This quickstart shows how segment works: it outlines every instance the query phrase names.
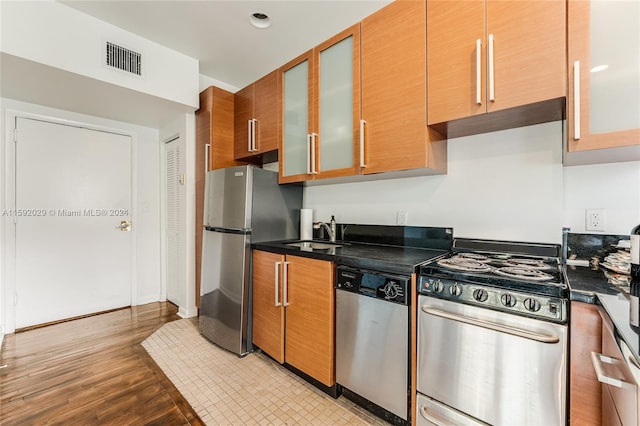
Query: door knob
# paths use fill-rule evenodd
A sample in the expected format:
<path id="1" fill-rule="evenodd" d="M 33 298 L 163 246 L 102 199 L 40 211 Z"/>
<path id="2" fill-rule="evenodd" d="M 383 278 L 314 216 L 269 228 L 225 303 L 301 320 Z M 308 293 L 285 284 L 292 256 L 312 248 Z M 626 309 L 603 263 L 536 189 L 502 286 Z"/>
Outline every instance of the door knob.
<path id="1" fill-rule="evenodd" d="M 123 232 L 129 232 L 131 229 L 131 222 L 127 220 L 122 220 L 119 226 L 116 226 L 116 229 L 118 229 Z"/>

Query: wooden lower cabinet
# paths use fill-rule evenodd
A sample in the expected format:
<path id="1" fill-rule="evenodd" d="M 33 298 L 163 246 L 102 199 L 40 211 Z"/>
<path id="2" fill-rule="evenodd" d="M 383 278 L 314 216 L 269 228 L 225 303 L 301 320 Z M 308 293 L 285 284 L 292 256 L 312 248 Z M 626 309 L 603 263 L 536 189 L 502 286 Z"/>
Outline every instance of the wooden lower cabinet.
<path id="1" fill-rule="evenodd" d="M 329 387 L 335 385 L 335 299 L 334 295 L 335 265 L 331 262 L 295 256 L 284 255 L 254 250 L 253 255 L 253 343 L 280 363 L 286 363 Z"/>
<path id="2" fill-rule="evenodd" d="M 282 304 L 282 287 L 280 278 L 281 266 L 284 261 L 284 255 L 255 250 L 253 250 L 253 307 L 252 311 L 253 331 L 253 343 L 280 363 L 284 363 L 284 308 Z"/>
<path id="3" fill-rule="evenodd" d="M 621 385 L 617 386 L 612 383 L 602 383 L 602 425 L 607 426 L 612 425 L 635 426 L 639 424 L 638 408 L 639 404 L 637 380 L 629 367 L 635 362 L 627 346 L 623 349 L 616 336 L 615 326 L 605 309 L 601 307 L 599 311 L 602 319 L 602 348 L 599 359 L 600 364 L 605 376 L 618 381 Z M 639 369 L 632 367 L 637 371 Z"/>
<path id="4" fill-rule="evenodd" d="M 578 302 L 571 302 L 570 339 L 570 400 L 569 415 L 570 425 L 602 425 L 602 390 L 591 361 L 591 351 L 601 353 L 602 347 L 602 320 L 596 305 Z"/>

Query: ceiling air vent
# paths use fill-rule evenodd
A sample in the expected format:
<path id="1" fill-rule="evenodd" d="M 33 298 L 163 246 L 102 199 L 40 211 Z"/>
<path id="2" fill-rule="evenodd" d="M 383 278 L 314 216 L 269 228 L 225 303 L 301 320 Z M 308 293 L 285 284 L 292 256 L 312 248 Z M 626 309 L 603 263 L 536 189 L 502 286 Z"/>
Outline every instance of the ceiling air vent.
<path id="1" fill-rule="evenodd" d="M 106 42 L 106 64 L 109 66 L 134 74 L 140 76 L 142 75 L 141 68 L 141 54 L 126 48 L 122 47 L 110 42 Z"/>

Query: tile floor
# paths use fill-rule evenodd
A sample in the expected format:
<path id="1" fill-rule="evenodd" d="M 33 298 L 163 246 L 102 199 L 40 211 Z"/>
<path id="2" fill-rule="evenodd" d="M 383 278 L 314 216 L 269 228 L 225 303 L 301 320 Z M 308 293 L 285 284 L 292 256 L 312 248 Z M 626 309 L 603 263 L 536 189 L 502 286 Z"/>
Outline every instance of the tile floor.
<path id="1" fill-rule="evenodd" d="M 143 346 L 207 425 L 386 425 L 384 421 L 344 398 L 333 399 L 261 353 L 253 353 L 241 358 L 217 347 L 200 335 L 195 320 L 183 319 L 166 324 L 143 342 Z"/>

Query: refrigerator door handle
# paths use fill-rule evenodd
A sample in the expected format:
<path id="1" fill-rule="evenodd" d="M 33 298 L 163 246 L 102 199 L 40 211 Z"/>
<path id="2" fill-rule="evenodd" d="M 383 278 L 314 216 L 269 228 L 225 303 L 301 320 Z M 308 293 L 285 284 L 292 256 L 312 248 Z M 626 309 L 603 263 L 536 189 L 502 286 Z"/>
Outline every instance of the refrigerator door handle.
<path id="1" fill-rule="evenodd" d="M 283 264 L 283 305 L 284 307 L 289 306 L 288 299 L 288 268 L 289 262 L 285 261 Z"/>
<path id="2" fill-rule="evenodd" d="M 280 262 L 275 262 L 275 279 L 274 284 L 275 302 L 275 306 L 278 307 L 282 305 L 280 302 L 279 297 L 279 291 L 280 271 L 280 267 L 282 263 L 282 262 L 278 261 Z"/>
<path id="3" fill-rule="evenodd" d="M 216 232 L 232 234 L 242 234 L 246 235 L 251 234 L 251 229 L 249 228 L 227 228 L 215 227 L 204 225 L 204 230 L 212 232 Z"/>

